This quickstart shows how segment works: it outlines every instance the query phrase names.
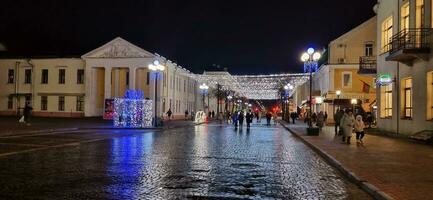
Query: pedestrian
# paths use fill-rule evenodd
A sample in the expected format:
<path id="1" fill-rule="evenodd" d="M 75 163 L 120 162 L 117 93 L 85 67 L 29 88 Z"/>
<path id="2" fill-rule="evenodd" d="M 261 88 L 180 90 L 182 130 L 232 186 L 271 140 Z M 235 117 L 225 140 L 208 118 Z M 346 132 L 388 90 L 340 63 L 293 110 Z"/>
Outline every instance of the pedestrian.
<path id="1" fill-rule="evenodd" d="M 250 124 L 252 123 L 254 117 L 252 112 L 251 111 L 250 109 L 249 111 L 246 115 L 247 130 L 248 129 L 250 128 Z"/>
<path id="2" fill-rule="evenodd" d="M 371 128 L 373 121 L 373 116 L 371 112 L 367 112 L 367 119 L 366 117 L 367 120 L 368 128 Z"/>
<path id="3" fill-rule="evenodd" d="M 272 116 L 271 112 L 267 112 L 266 117 L 267 122 L 267 126 L 270 126 L 270 123 Z"/>
<path id="4" fill-rule="evenodd" d="M 195 113 L 193 109 L 191 112 L 191 120 L 194 121 L 195 119 Z"/>
<path id="5" fill-rule="evenodd" d="M 363 142 L 362 140 L 364 136 L 364 131 L 365 125 L 362 119 L 362 117 L 361 115 L 357 115 L 356 118 L 354 125 L 355 132 L 356 134 L 356 138 L 357 144 L 362 144 Z"/>
<path id="6" fill-rule="evenodd" d="M 31 125 L 30 124 L 31 111 L 34 109 L 30 106 L 30 104 L 28 101 L 25 105 L 23 113 L 24 115 L 24 120 L 27 125 Z"/>
<path id="7" fill-rule="evenodd" d="M 326 111 L 324 113 L 324 126 L 325 124 L 326 126 L 327 122 L 328 115 Z"/>
<path id="8" fill-rule="evenodd" d="M 353 129 L 355 119 L 354 121 L 354 119 L 352 110 L 348 109 L 344 115 L 343 116 L 340 122 L 340 129 L 341 127 L 343 131 L 342 142 L 345 143 L 350 144 L 350 141 Z"/>
<path id="9" fill-rule="evenodd" d="M 239 126 L 242 130 L 244 118 L 245 117 L 243 111 L 240 111 L 238 118 L 239 124 Z"/>
<path id="10" fill-rule="evenodd" d="M 340 129 L 341 131 L 340 124 L 341 118 L 342 118 L 344 114 L 343 110 L 337 109 L 337 111 L 334 115 L 335 127 L 335 135 L 339 135 Z"/>
<path id="11" fill-rule="evenodd" d="M 320 111 L 318 115 L 317 116 L 316 126 L 318 126 L 321 131 L 324 125 L 324 119 L 325 119 L 323 111 Z"/>
<path id="12" fill-rule="evenodd" d="M 188 118 L 188 114 L 189 114 L 188 110 L 185 110 L 185 117 L 186 121 Z"/>
<path id="13" fill-rule="evenodd" d="M 169 109 L 166 114 L 167 114 L 169 121 L 171 119 L 172 113 L 171 108 L 169 108 Z"/>
<path id="14" fill-rule="evenodd" d="M 297 113 L 293 112 L 290 114 L 291 120 L 292 118 L 292 123 L 295 124 L 296 116 L 297 118 Z"/>
<path id="15" fill-rule="evenodd" d="M 216 111 L 212 110 L 211 115 L 212 118 L 215 118 L 215 112 Z"/>
<path id="16" fill-rule="evenodd" d="M 274 124 L 275 126 L 277 123 L 277 119 L 278 117 L 276 112 L 272 112 L 272 116 Z"/>
<path id="17" fill-rule="evenodd" d="M 311 119 L 312 119 L 312 123 L 316 123 L 317 121 L 317 116 L 316 112 L 313 112 Z"/>

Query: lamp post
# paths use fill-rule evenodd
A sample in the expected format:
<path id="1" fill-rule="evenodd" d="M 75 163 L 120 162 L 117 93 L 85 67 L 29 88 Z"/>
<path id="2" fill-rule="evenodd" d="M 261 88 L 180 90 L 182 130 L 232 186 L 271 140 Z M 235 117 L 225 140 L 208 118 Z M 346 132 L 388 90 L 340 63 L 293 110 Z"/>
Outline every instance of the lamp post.
<path id="1" fill-rule="evenodd" d="M 302 62 L 304 62 L 304 70 L 307 70 L 309 73 L 309 118 L 310 116 L 308 123 L 309 129 L 307 130 L 311 130 L 312 128 L 312 122 L 311 118 L 312 114 L 312 73 L 314 69 L 312 68 L 317 68 L 317 61 L 320 59 L 321 55 L 319 52 L 314 52 L 316 51 L 312 48 L 308 48 L 307 51 L 308 52 L 303 53 L 301 57 Z"/>
<path id="2" fill-rule="evenodd" d="M 226 112 L 228 112 L 227 108 L 228 109 L 230 109 L 230 104 L 233 97 L 230 95 L 227 96 L 227 101 Z"/>
<path id="3" fill-rule="evenodd" d="M 157 123 L 157 84 L 159 72 L 161 72 L 165 70 L 165 66 L 161 65 L 159 61 L 158 60 L 154 60 L 153 63 L 148 65 L 148 69 L 153 72 L 155 73 L 155 106 L 154 121 L 154 125 L 156 128 L 158 124 Z"/>
<path id="4" fill-rule="evenodd" d="M 337 90 L 336 93 L 337 99 L 339 99 L 340 95 L 341 95 L 341 91 L 339 90 Z M 335 99 L 334 97 L 333 104 L 333 114 L 335 114 L 335 106 L 336 104 Z M 338 106 L 338 111 L 340 109 Z M 340 101 L 336 101 L 338 102 Z"/>
<path id="5" fill-rule="evenodd" d="M 205 111 L 205 95 L 207 92 L 209 88 L 205 83 L 204 83 L 200 85 L 199 88 L 202 92 L 203 98 L 203 111 Z"/>

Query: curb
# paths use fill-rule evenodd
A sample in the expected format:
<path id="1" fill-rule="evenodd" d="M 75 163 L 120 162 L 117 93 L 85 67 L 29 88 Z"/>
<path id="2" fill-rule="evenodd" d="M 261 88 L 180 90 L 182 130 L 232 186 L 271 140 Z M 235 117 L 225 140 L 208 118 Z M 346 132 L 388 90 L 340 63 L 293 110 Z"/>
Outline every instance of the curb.
<path id="1" fill-rule="evenodd" d="M 360 178 L 353 172 L 343 166 L 340 162 L 324 151 L 313 144 L 309 142 L 302 137 L 295 131 L 290 128 L 285 124 L 281 122 L 279 123 L 287 130 L 302 141 L 305 144 L 318 154 L 327 162 L 332 166 L 342 173 L 345 176 L 352 182 L 358 186 L 363 190 L 373 197 L 374 199 L 381 200 L 394 200 L 394 198 L 393 198 L 370 183 L 369 183 L 365 180 L 363 180 Z"/>

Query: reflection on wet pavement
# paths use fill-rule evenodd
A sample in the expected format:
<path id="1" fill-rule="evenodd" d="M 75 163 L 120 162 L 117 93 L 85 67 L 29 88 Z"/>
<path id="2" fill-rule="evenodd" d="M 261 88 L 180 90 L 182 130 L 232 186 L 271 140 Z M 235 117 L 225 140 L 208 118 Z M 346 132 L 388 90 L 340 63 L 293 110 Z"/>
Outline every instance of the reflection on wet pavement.
<path id="1" fill-rule="evenodd" d="M 279 126 L 268 127 L 256 125 L 250 130 L 235 130 L 231 127 L 222 125 L 200 125 L 200 126 L 156 132 L 129 135 L 71 147 L 57 148 L 0 158 L 0 197 L 7 199 L 41 198 L 46 199 L 157 199 L 204 199 L 223 198 L 246 199 L 274 198 L 281 199 L 346 199 L 361 195 L 361 199 L 370 198 L 346 181 L 338 173 L 307 147 Z"/>

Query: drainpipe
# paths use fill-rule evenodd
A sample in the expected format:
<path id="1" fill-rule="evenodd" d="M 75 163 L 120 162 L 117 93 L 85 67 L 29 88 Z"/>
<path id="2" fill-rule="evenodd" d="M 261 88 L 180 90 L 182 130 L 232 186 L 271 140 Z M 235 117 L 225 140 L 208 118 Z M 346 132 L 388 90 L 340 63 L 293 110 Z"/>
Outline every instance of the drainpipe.
<path id="1" fill-rule="evenodd" d="M 19 118 L 19 98 L 18 94 L 19 86 L 18 87 L 19 79 L 18 81 L 19 74 L 19 70 L 18 72 L 20 63 L 18 60 L 15 64 L 14 78 L 15 92 L 15 104 L 16 110 L 16 114 Z"/>
<path id="2" fill-rule="evenodd" d="M 397 116 L 396 118 L 397 122 L 396 126 L 397 124 L 396 134 L 399 134 L 399 129 L 400 113 L 401 111 L 400 106 L 400 102 L 401 98 L 400 93 L 400 88 L 399 83 L 400 83 L 399 79 L 400 75 L 399 74 L 400 68 L 400 64 L 401 63 L 397 62 L 397 67 L 396 82 L 397 96 L 396 100 L 397 98 Z"/>

